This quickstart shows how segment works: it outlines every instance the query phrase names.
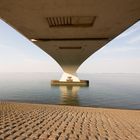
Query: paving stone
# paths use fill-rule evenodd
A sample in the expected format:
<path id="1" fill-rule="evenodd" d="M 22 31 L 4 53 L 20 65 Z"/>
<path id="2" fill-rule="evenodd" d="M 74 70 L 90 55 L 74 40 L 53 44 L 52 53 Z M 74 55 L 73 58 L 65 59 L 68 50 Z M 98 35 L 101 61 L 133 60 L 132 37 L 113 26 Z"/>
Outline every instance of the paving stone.
<path id="1" fill-rule="evenodd" d="M 83 107 L 61 106 L 53 105 L 42 105 L 32 104 L 20 103 L 4 102 L 0 102 L 0 140 L 116 140 L 140 140 L 140 111 L 130 110 L 108 109 L 93 108 Z"/>

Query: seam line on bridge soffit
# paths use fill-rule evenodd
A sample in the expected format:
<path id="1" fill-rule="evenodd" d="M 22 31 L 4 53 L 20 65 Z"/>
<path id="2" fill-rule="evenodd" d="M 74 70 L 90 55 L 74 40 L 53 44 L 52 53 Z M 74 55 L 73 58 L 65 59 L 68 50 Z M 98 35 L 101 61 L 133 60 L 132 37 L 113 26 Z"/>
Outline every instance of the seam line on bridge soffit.
<path id="1" fill-rule="evenodd" d="M 37 41 L 110 41 L 110 39 L 108 38 L 103 38 L 105 37 L 101 38 L 103 37 L 99 38 L 39 38 L 29 39 L 34 42 Z"/>

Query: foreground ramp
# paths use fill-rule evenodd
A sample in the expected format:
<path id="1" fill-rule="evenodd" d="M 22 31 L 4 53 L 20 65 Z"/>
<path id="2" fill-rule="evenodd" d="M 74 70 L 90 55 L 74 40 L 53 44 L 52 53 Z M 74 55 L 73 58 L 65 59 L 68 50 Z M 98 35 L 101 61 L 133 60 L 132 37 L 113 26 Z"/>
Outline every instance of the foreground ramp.
<path id="1" fill-rule="evenodd" d="M 140 111 L 132 110 L 107 109 L 96 108 L 82 107 L 63 106 L 53 105 L 45 105 L 20 103 L 0 102 L 0 139 L 3 140 L 33 140 L 31 139 L 40 140 L 126 140 L 124 139 L 131 140 L 140 140 Z"/>

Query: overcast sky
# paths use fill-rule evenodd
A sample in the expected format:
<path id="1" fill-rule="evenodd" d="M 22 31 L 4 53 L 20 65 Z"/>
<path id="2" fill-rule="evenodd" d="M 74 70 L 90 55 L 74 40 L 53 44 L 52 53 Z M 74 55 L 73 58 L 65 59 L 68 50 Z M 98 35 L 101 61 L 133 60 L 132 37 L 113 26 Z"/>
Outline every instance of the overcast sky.
<path id="1" fill-rule="evenodd" d="M 132 26 L 107 44 L 102 48 L 87 59 L 80 67 L 78 71 L 79 72 L 81 72 L 86 73 L 87 71 L 90 73 L 140 73 L 140 21 L 139 21 Z"/>
<path id="2" fill-rule="evenodd" d="M 43 51 L 38 47 L 31 42 L 26 38 L 19 33 L 4 22 L 5 21 L 0 20 L 0 72 L 53 72 L 62 71 L 61 67 L 57 64 L 55 60 Z"/>
<path id="3" fill-rule="evenodd" d="M 78 70 L 79 73 L 140 73 L 140 22 L 137 22 L 137 23 L 124 32 L 116 38 L 110 42 L 98 51 L 91 56 L 82 64 Z M 52 58 L 39 48 L 12 28 L 0 19 L 0 72 L 57 72 L 61 72 L 62 70 L 58 64 Z"/>

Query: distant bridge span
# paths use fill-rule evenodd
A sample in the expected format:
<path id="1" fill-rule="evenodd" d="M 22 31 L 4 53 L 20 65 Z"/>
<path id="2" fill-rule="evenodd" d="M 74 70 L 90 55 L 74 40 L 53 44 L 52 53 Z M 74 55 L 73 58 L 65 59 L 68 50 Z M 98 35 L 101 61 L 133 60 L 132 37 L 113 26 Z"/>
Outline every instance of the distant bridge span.
<path id="1" fill-rule="evenodd" d="M 8 1 L 4 0 L 0 0 L 0 17 L 24 35 L 31 40 L 42 49 L 49 54 L 62 66 L 63 70 L 69 73 L 73 74 L 81 64 L 85 60 L 92 54 L 102 47 L 109 41 L 118 35 L 127 28 L 134 23 L 139 20 L 140 16 L 140 0 L 92 0 L 21 0 L 12 0 Z"/>

